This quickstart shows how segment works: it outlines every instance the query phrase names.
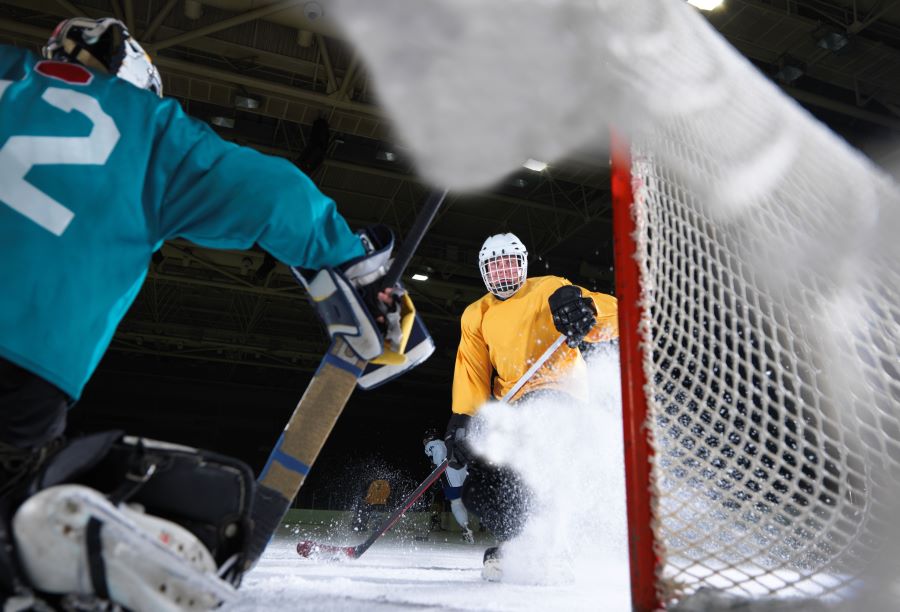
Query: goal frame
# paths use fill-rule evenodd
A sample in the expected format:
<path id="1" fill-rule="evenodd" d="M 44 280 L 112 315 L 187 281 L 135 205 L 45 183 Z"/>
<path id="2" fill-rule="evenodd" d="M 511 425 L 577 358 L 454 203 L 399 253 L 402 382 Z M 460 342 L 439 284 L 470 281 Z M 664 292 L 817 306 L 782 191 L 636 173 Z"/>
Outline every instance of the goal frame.
<path id="1" fill-rule="evenodd" d="M 656 585 L 659 568 L 656 539 L 653 531 L 652 466 L 653 449 L 650 431 L 647 426 L 647 402 L 644 390 L 646 383 L 640 333 L 642 313 L 639 264 L 636 258 L 637 246 L 634 238 L 637 230 L 634 216 L 630 144 L 626 137 L 612 130 L 610 140 L 611 162 L 611 184 L 614 239 L 615 284 L 618 301 L 620 366 L 623 426 L 623 437 L 627 516 L 627 538 L 629 554 L 632 609 L 636 612 L 648 612 L 664 608 Z"/>

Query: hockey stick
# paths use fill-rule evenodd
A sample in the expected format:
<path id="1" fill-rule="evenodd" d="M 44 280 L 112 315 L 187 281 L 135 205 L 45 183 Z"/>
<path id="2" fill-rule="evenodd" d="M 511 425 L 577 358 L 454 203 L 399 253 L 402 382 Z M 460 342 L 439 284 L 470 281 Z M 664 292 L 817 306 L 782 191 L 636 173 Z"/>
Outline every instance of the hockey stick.
<path id="1" fill-rule="evenodd" d="M 515 395 L 531 378 L 538 369 L 544 365 L 566 339 L 566 336 L 560 334 L 558 338 L 548 348 L 531 366 L 520 378 L 508 392 L 499 400 L 504 403 L 508 403 Z"/>
<path id="2" fill-rule="evenodd" d="M 357 357 L 342 339 L 336 338 L 327 351 L 269 456 L 265 465 L 257 480 L 258 484 L 253 514 L 254 527 L 253 538 L 248 554 L 251 564 L 257 561 L 297 494 L 355 387 L 368 362 Z M 430 194 L 408 233 L 384 279 L 384 287 L 395 287 L 447 194 L 447 190 Z"/>
<path id="3" fill-rule="evenodd" d="M 373 545 L 375 541 L 388 531 L 403 517 L 405 513 L 421 496 L 427 489 L 439 479 L 446 469 L 449 463 L 449 459 L 444 459 L 431 473 L 413 492 L 408 495 L 400 506 L 361 544 L 354 546 L 337 546 L 324 544 L 309 540 L 300 541 L 297 545 L 297 551 L 301 556 L 306 557 L 323 555 L 330 556 L 356 558 L 360 556 Z"/>

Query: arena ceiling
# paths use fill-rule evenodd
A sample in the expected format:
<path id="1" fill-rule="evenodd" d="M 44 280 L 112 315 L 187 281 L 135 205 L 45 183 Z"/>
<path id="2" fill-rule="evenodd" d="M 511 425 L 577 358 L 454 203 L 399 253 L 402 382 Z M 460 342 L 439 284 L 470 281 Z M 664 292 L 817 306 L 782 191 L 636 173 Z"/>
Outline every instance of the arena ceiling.
<path id="1" fill-rule="evenodd" d="M 363 64 L 329 19 L 329 0 L 0 0 L 0 42 L 39 49 L 58 20 L 79 15 L 120 17 L 152 55 L 163 76 L 166 95 L 177 98 L 189 114 L 209 123 L 224 138 L 293 160 L 306 169 L 354 227 L 375 223 L 390 224 L 402 239 L 429 189 L 420 179 L 377 102 Z M 279 388 L 297 394 L 325 351 L 326 338 L 285 267 L 257 249 L 246 252 L 210 250 L 173 240 L 153 259 L 143 291 L 121 326 L 98 376 L 110 389 L 140 374 L 147 390 L 175 385 L 200 405 L 205 383 L 228 384 L 243 397 L 260 388 Z M 613 292 L 613 271 L 608 160 L 600 142 L 596 150 L 579 151 L 539 172 L 521 169 L 488 192 L 450 195 L 409 270 L 429 275 L 428 282 L 405 281 L 437 341 L 439 351 L 409 381 L 380 396 L 385 403 L 411 394 L 446 411 L 453 358 L 462 308 L 484 292 L 476 267 L 477 249 L 486 235 L 500 231 L 515 231 L 530 248 L 532 274 L 554 273 L 590 288 Z M 728 0 L 706 18 L 738 49 L 789 93 L 851 142 L 881 161 L 892 162 L 895 156 L 891 142 L 900 130 L 900 3 L 890 0 Z M 189 429 L 193 416 L 183 411 L 171 416 Z M 311 128 L 317 120 L 327 122 L 327 139 Z"/>

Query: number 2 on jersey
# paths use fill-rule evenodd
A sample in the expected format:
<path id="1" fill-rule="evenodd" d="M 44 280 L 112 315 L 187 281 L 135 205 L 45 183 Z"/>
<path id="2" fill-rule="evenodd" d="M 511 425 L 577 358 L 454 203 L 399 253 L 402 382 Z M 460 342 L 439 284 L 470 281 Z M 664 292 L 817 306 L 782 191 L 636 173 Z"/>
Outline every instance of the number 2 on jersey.
<path id="1" fill-rule="evenodd" d="M 75 215 L 72 211 L 24 179 L 34 165 L 74 164 L 81 165 L 104 165 L 121 136 L 113 119 L 103 111 L 97 100 L 85 94 L 67 89 L 49 87 L 41 97 L 47 103 L 69 114 L 74 110 L 86 116 L 93 123 L 90 135 L 83 137 L 11 136 L 0 150 L 0 202 L 9 206 L 43 228 L 57 236 L 61 236 Z M 0 98 L 9 85 L 10 81 L 0 81 Z"/>

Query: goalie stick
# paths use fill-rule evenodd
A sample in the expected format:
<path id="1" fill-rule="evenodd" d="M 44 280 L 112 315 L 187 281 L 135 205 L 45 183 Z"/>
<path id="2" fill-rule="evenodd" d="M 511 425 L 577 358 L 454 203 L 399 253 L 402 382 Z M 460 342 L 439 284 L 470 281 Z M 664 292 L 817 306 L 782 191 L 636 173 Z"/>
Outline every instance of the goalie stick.
<path id="1" fill-rule="evenodd" d="M 342 339 L 336 338 L 327 351 L 273 449 L 258 479 L 258 488 L 253 519 L 255 523 L 253 541 L 249 555 L 251 564 L 258 560 L 298 492 L 367 365 L 366 361 L 359 358 Z M 398 249 L 393 262 L 384 278 L 384 287 L 395 287 L 447 194 L 447 190 L 430 194 L 403 242 Z"/>
<path id="2" fill-rule="evenodd" d="M 309 540 L 303 540 L 297 544 L 297 553 L 304 557 L 317 556 L 318 555 L 355 558 L 360 556 L 373 545 L 375 541 L 388 531 L 403 517 L 405 513 L 421 496 L 429 488 L 437 481 L 447 468 L 450 459 L 444 459 L 414 491 L 407 496 L 399 507 L 363 542 L 355 546 L 339 546 L 324 544 Z"/>

